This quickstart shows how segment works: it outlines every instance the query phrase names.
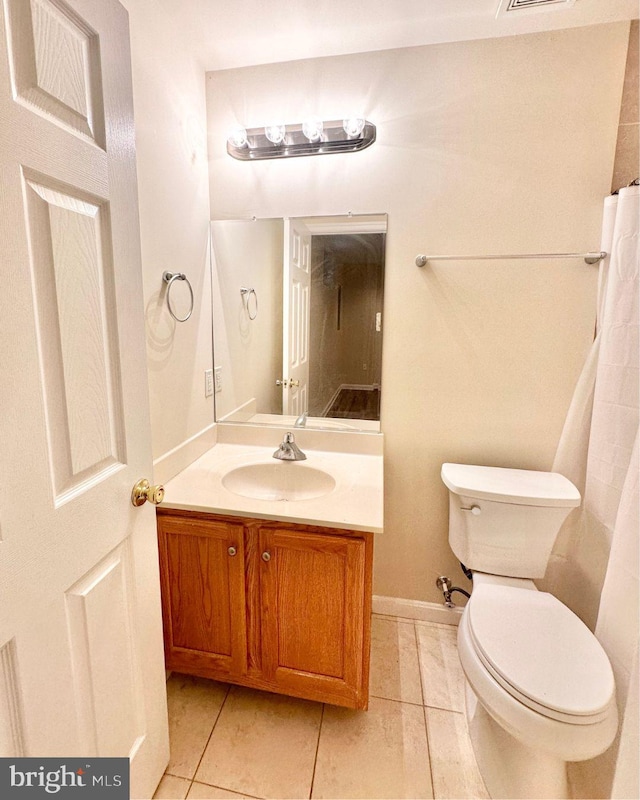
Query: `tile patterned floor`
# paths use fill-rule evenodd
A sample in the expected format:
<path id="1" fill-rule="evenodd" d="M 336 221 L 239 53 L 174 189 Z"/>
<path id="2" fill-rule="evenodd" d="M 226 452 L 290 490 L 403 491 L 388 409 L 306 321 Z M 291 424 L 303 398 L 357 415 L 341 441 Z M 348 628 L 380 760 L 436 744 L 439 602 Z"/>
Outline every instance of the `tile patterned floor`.
<path id="1" fill-rule="evenodd" d="M 158 800 L 214 800 L 221 798 L 308 798 L 318 799 L 359 798 L 378 800 L 385 798 L 433 798 L 485 800 L 488 796 L 474 760 L 464 718 L 463 679 L 456 652 L 456 630 L 449 626 L 376 615 L 372 619 L 370 706 L 365 713 L 174 674 L 168 683 L 171 759 L 155 796 Z"/>

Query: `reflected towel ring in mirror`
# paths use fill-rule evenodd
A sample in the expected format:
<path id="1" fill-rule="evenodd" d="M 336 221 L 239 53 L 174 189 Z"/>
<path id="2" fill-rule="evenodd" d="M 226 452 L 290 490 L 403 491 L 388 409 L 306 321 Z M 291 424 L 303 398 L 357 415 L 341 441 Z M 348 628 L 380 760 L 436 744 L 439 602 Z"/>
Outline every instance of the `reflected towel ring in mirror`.
<path id="1" fill-rule="evenodd" d="M 240 290 L 244 306 L 246 310 L 250 320 L 255 320 L 258 313 L 258 303 L 257 296 L 255 289 L 243 287 Z M 254 301 L 254 308 L 253 315 L 250 309 L 250 300 L 253 295 Z"/>
<path id="2" fill-rule="evenodd" d="M 172 317 L 178 322 L 184 322 L 188 320 L 193 312 L 194 300 L 193 290 L 189 281 L 184 273 L 172 273 L 166 270 L 163 274 L 163 280 L 167 285 L 166 294 L 167 306 Z M 185 281 L 189 290 L 190 296 L 190 307 L 185 317 L 178 317 L 171 306 L 170 291 L 175 280 Z"/>

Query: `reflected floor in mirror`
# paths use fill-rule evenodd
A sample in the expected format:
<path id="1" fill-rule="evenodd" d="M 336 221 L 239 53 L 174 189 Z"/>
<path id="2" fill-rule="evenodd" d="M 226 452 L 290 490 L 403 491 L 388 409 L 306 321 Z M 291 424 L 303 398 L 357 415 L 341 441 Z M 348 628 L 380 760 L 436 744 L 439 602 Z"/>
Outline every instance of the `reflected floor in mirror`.
<path id="1" fill-rule="evenodd" d="M 334 418 L 347 419 L 380 420 L 380 390 L 376 388 L 371 389 L 355 388 L 341 388 L 328 410 L 326 416 Z"/>

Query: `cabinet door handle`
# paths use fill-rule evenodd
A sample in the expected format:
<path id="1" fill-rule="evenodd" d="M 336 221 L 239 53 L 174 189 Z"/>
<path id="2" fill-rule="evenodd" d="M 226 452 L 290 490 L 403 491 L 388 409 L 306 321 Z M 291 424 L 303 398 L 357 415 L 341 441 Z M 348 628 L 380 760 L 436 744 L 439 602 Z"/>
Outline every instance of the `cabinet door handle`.
<path id="1" fill-rule="evenodd" d="M 268 562 L 271 560 L 271 556 L 270 552 L 266 551 L 262 553 L 262 557 L 263 561 Z"/>
<path id="2" fill-rule="evenodd" d="M 228 552 L 229 556 L 233 557 L 234 556 L 237 554 L 237 550 L 235 546 L 231 546 L 228 548 Z"/>

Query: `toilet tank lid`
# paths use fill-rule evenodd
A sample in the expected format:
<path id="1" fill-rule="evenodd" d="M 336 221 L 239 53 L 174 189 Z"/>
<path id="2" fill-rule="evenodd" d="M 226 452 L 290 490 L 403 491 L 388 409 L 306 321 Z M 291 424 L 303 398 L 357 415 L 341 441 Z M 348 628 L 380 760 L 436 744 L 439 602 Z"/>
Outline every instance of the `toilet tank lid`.
<path id="1" fill-rule="evenodd" d="M 578 490 L 569 480 L 559 473 L 483 466 L 451 463 L 443 463 L 441 471 L 442 480 L 451 492 L 469 497 L 507 503 L 541 506 L 574 507 L 580 505 L 581 498 Z"/>

